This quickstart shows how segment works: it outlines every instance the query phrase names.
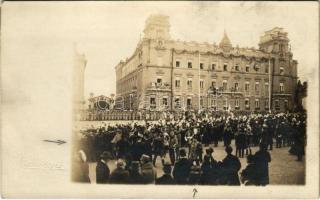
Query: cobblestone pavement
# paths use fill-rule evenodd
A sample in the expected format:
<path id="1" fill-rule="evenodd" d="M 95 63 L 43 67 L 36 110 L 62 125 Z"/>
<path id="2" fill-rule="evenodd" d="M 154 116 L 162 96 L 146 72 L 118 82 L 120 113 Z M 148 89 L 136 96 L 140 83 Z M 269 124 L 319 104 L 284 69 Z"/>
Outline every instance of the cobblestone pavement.
<path id="1" fill-rule="evenodd" d="M 289 147 L 284 147 L 282 148 L 275 148 L 271 151 L 269 151 L 271 155 L 271 162 L 269 165 L 269 170 L 270 184 L 275 185 L 300 185 L 305 184 L 305 161 L 304 156 L 302 162 L 296 161 L 297 157 L 289 154 Z M 225 151 L 222 143 L 220 142 L 218 147 L 214 147 L 214 151 L 213 156 L 218 161 L 223 159 L 226 155 Z M 95 172 L 96 163 L 89 163 L 89 175 L 92 183 L 96 183 Z M 162 169 L 162 165 L 159 156 L 156 162 L 157 175 L 158 177 L 163 174 Z M 240 158 L 241 164 L 241 168 L 240 172 L 245 168 L 246 164 L 246 157 L 244 158 Z M 115 161 L 109 161 L 108 165 L 111 171 L 115 168 Z M 252 147 L 252 155 L 259 149 L 257 147 Z M 169 155 L 167 154 L 165 159 L 169 161 Z M 235 149 L 234 144 L 232 144 L 234 151 L 235 154 Z"/>

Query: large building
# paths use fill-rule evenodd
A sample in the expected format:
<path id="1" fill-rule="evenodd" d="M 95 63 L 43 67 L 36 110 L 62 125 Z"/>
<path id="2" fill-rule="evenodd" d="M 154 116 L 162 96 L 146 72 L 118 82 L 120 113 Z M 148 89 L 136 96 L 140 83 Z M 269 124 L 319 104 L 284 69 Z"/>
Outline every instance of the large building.
<path id="1" fill-rule="evenodd" d="M 116 75 L 116 108 L 127 110 L 137 110 L 141 109 L 154 110 L 197 110 L 201 109 L 222 110 L 228 110 L 267 111 L 271 110 L 282 111 L 293 109 L 294 105 L 293 97 L 297 82 L 297 61 L 293 60 L 287 35 L 282 28 L 277 27 L 265 32 L 260 38 L 259 49 L 251 48 L 242 48 L 238 46 L 233 46 L 226 32 L 218 45 L 206 43 L 188 42 L 171 39 L 169 17 L 160 15 L 151 15 L 146 21 L 143 38 L 139 42 L 133 55 L 120 63 L 115 67 Z"/>

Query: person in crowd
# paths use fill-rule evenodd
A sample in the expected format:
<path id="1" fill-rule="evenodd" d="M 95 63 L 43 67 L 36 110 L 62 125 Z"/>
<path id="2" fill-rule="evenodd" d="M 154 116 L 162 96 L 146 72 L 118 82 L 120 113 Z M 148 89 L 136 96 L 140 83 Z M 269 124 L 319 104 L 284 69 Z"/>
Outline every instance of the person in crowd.
<path id="1" fill-rule="evenodd" d="M 226 151 L 227 155 L 222 161 L 221 166 L 223 170 L 222 175 L 222 179 L 221 183 L 227 185 L 240 185 L 240 183 L 238 173 L 241 167 L 241 164 L 239 160 L 236 156 L 232 155 L 232 151 L 233 151 L 232 147 L 228 146 L 225 149 L 225 153 Z"/>
<path id="2" fill-rule="evenodd" d="M 76 182 L 86 183 L 90 183 L 89 172 L 89 167 L 86 161 L 86 155 L 83 150 L 81 150 L 75 154 L 73 164 L 72 176 L 72 180 Z"/>
<path id="3" fill-rule="evenodd" d="M 153 165 L 156 166 L 156 162 L 158 155 L 161 159 L 162 165 L 164 162 L 163 156 L 164 154 L 164 138 L 162 134 L 159 129 L 159 132 L 155 133 L 157 134 L 154 139 L 153 144 L 153 151 L 154 155 L 153 160 Z"/>
<path id="4" fill-rule="evenodd" d="M 144 184 L 148 184 L 155 183 L 155 180 L 157 176 L 157 174 L 156 170 L 153 165 L 150 157 L 144 154 L 141 157 L 140 161 L 141 165 L 141 169 L 142 183 Z"/>
<path id="5" fill-rule="evenodd" d="M 111 156 L 108 160 L 123 159 L 126 164 L 123 169 L 130 172 L 130 178 L 129 182 L 142 174 L 142 168 L 136 168 L 137 162 L 141 162 L 142 154 L 149 157 L 151 165 L 155 163 L 156 159 L 160 156 L 163 166 L 166 159 L 166 153 L 169 153 L 169 160 L 173 168 L 173 177 L 176 184 L 188 184 L 197 182 L 204 184 L 237 184 L 235 176 L 237 168 L 231 168 L 228 163 L 233 162 L 235 167 L 239 164 L 231 153 L 221 163 L 214 160 L 212 154 L 213 150 L 209 145 L 217 146 L 220 141 L 227 147 L 233 144 L 234 134 L 236 132 L 236 154 L 240 157 L 244 157 L 243 148 L 249 154 L 247 170 L 243 173 L 244 180 L 247 177 L 246 183 L 250 184 L 255 181 L 250 180 L 250 170 L 255 166 L 259 166 L 263 169 L 262 178 L 253 184 L 265 185 L 269 182 L 266 174 L 268 174 L 268 154 L 267 149 L 271 150 L 275 139 L 277 148 L 284 147 L 290 147 L 289 153 L 297 156 L 297 160 L 301 161 L 304 154 L 306 131 L 306 117 L 305 113 L 281 113 L 255 114 L 245 115 L 245 113 L 233 114 L 228 114 L 201 112 L 196 114 L 189 111 L 184 115 L 172 117 L 157 121 L 150 121 L 136 122 L 128 124 L 122 123 L 110 125 L 103 124 L 97 127 L 91 126 L 84 130 L 79 130 L 76 135 L 77 143 L 77 151 L 82 150 L 83 153 L 79 153 L 73 163 L 73 178 L 81 182 L 89 182 L 89 170 L 87 162 L 97 162 L 96 172 L 97 182 L 100 182 L 100 176 L 103 182 L 108 179 L 110 183 L 110 177 L 106 178 L 106 173 L 100 171 L 105 171 L 104 160 L 100 156 L 105 152 L 109 152 Z M 265 146 L 265 150 L 260 149 L 251 159 L 250 145 L 257 146 L 261 144 Z M 212 180 L 207 180 L 203 174 L 210 174 L 210 170 L 212 175 Z M 206 161 L 202 161 L 202 155 L 203 147 L 206 148 L 205 152 Z M 193 179 L 201 168 L 200 180 Z M 187 149 L 190 160 L 186 158 L 186 149 Z M 180 147 L 184 152 L 180 157 Z M 138 179 L 132 183 L 139 183 Z M 194 167 L 193 162 L 197 167 Z"/>
<path id="6" fill-rule="evenodd" d="M 119 141 L 116 144 L 117 157 L 118 159 L 121 158 L 123 159 L 127 157 L 127 155 L 130 150 L 130 144 L 127 138 L 128 137 L 121 137 Z"/>
<path id="7" fill-rule="evenodd" d="M 156 184 L 161 185 L 170 185 L 175 184 L 174 180 L 171 174 L 172 168 L 170 163 L 164 163 L 163 168 L 163 170 L 164 174 L 160 177 L 156 179 Z"/>
<path id="8" fill-rule="evenodd" d="M 258 180 L 257 182 L 258 177 L 257 175 L 259 168 L 257 168 L 257 165 L 254 159 L 254 156 L 250 154 L 250 155 L 247 156 L 247 164 L 246 168 L 242 170 L 241 175 L 241 182 L 245 185 L 258 185 Z"/>
<path id="9" fill-rule="evenodd" d="M 230 122 L 228 122 L 225 127 L 223 135 L 224 146 L 227 147 L 225 146 L 230 146 L 232 138 L 232 128 Z"/>
<path id="10" fill-rule="evenodd" d="M 171 131 L 170 133 L 169 146 L 169 155 L 171 163 L 171 165 L 174 165 L 176 158 L 175 152 L 176 148 L 176 147 L 178 144 L 178 136 L 173 133 L 175 132 Z"/>
<path id="11" fill-rule="evenodd" d="M 201 176 L 201 167 L 197 164 L 194 162 L 191 167 L 190 169 L 189 178 L 188 184 L 194 185 L 199 184 Z"/>
<path id="12" fill-rule="evenodd" d="M 257 185 L 261 185 L 263 186 L 269 184 L 269 162 L 271 162 L 271 158 L 270 154 L 267 150 L 267 146 L 265 144 L 261 143 L 259 147 L 259 149 L 253 156 L 253 160 L 255 161 L 257 169 L 258 169 L 257 171 L 256 178 L 257 176 L 256 183 Z"/>
<path id="13" fill-rule="evenodd" d="M 200 184 L 205 185 L 213 184 L 215 181 L 213 179 L 213 165 L 211 159 L 211 155 L 205 154 L 203 162 L 201 166 L 201 171 Z"/>
<path id="14" fill-rule="evenodd" d="M 139 161 L 133 161 L 131 164 L 129 171 L 129 183 L 132 184 L 141 184 L 143 183 L 143 179 L 141 174 L 141 170 L 140 163 Z"/>
<path id="15" fill-rule="evenodd" d="M 98 184 L 102 184 L 107 183 L 109 178 L 110 172 L 110 170 L 107 163 L 112 157 L 111 153 L 106 151 L 105 151 L 101 154 L 100 159 L 97 163 L 96 170 L 96 183 Z"/>
<path id="16" fill-rule="evenodd" d="M 198 166 L 200 165 L 201 162 L 202 164 L 203 158 L 203 148 L 201 142 L 197 141 L 196 140 L 196 144 L 195 155 L 196 153 L 195 161 Z"/>
<path id="17" fill-rule="evenodd" d="M 243 158 L 244 156 L 244 151 L 246 148 L 246 136 L 244 128 L 244 125 L 242 124 L 241 123 L 238 129 L 238 132 L 236 136 L 236 156 L 241 157 L 239 158 Z"/>
<path id="18" fill-rule="evenodd" d="M 116 163 L 116 169 L 114 169 L 111 173 L 109 178 L 109 182 L 113 184 L 125 184 L 129 182 L 129 174 L 128 170 L 125 169 L 125 164 L 124 160 L 120 159 L 118 159 Z"/>
<path id="19" fill-rule="evenodd" d="M 185 149 L 181 149 L 179 153 L 180 157 L 180 159 L 175 163 L 173 171 L 173 175 L 174 179 L 177 184 L 188 184 L 189 176 L 192 163 L 191 161 L 187 159 L 187 155 Z"/>

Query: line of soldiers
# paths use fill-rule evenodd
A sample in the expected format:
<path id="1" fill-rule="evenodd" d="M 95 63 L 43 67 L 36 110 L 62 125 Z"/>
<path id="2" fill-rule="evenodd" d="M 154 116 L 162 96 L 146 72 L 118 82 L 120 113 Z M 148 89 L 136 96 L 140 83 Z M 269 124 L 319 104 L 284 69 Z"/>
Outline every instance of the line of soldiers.
<path id="1" fill-rule="evenodd" d="M 181 149 L 187 152 L 186 158 L 197 167 L 199 173 L 204 171 L 199 169 L 204 163 L 208 163 L 207 156 L 203 156 L 204 147 L 212 144 L 218 147 L 218 142 L 222 140 L 225 147 L 229 147 L 233 139 L 235 139 L 236 149 L 236 156 L 243 157 L 245 152 L 250 156 L 247 157 L 249 169 L 255 169 L 256 164 L 256 160 L 262 160 L 251 155 L 251 147 L 260 145 L 266 150 L 273 150 L 273 140 L 275 139 L 277 148 L 284 146 L 291 146 L 290 153 L 297 155 L 299 161 L 304 154 L 305 138 L 306 137 L 305 124 L 306 117 L 304 113 L 270 114 L 265 115 L 257 114 L 246 116 L 213 117 L 204 112 L 198 116 L 187 114 L 178 120 L 170 119 L 153 122 L 147 122 L 126 124 L 122 124 L 111 126 L 102 126 L 98 128 L 92 127 L 78 133 L 77 137 L 80 149 L 87 153 L 87 161 L 92 162 L 99 161 L 103 152 L 109 152 L 109 159 L 120 159 L 125 161 L 127 167 L 131 167 L 132 163 L 141 162 L 141 158 L 147 156 L 154 167 L 159 156 L 163 166 L 167 166 L 165 171 L 169 171 L 167 165 L 174 166 L 184 157 L 181 153 Z M 169 153 L 170 163 L 165 163 L 165 156 Z M 250 171 L 243 174 L 243 177 L 250 177 Z M 223 184 L 223 181 L 218 183 Z"/>

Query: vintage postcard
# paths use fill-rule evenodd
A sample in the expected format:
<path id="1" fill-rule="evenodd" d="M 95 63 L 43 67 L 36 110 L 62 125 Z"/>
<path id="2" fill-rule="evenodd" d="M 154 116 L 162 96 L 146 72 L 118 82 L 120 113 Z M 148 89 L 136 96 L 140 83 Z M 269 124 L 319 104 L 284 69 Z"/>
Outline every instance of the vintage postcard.
<path id="1" fill-rule="evenodd" d="M 174 2 L 99 2 L 30 2 L 2 2 L 1 9 L 1 71 L 2 99 L 1 119 L 2 163 L 2 197 L 7 198 L 217 198 L 223 199 L 250 198 L 281 198 L 310 199 L 319 197 L 319 11 L 318 2 L 223 2 L 180 1 Z"/>

